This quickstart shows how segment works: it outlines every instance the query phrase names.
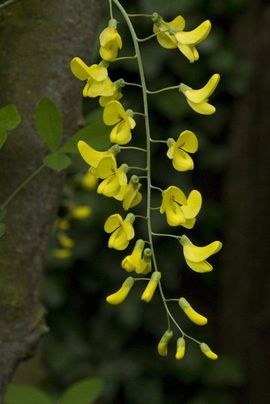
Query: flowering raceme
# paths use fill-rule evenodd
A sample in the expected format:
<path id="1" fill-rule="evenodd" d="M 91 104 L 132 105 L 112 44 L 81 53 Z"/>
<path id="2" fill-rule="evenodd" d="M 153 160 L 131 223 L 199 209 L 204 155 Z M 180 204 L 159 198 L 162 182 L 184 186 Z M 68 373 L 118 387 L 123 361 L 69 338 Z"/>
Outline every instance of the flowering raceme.
<path id="1" fill-rule="evenodd" d="M 188 60 L 192 63 L 199 59 L 199 54 L 196 48 L 196 46 L 205 39 L 206 39 L 211 29 L 211 24 L 209 20 L 207 20 L 202 23 L 196 28 L 191 31 L 184 31 L 185 25 L 185 21 L 183 17 L 179 15 L 170 22 L 165 22 L 162 17 L 155 13 L 153 17 L 154 24 L 153 29 L 154 33 L 157 34 L 157 39 L 160 45 L 165 48 L 169 49 L 173 49 L 178 48 Z"/>
<path id="2" fill-rule="evenodd" d="M 170 138 L 167 141 L 168 150 L 167 153 L 168 158 L 172 159 L 173 167 L 178 171 L 184 171 L 193 170 L 194 164 L 192 159 L 188 153 L 195 153 L 198 149 L 198 141 L 196 135 L 192 131 L 186 130 L 181 132 L 176 142 L 174 139 Z"/>
<path id="3" fill-rule="evenodd" d="M 102 31 L 99 38 L 100 42 L 100 50 L 99 52 L 102 59 L 106 61 L 114 61 L 116 58 L 118 53 L 118 49 L 122 49 L 122 40 L 116 28 L 117 22 L 116 20 L 110 20 L 109 22 L 109 26 Z"/>
<path id="4" fill-rule="evenodd" d="M 122 105 L 119 101 L 111 101 L 105 105 L 103 116 L 103 120 L 106 125 L 110 126 L 115 125 L 110 134 L 110 139 L 111 143 L 116 143 L 120 145 L 126 144 L 130 142 L 132 136 L 130 131 L 136 126 L 136 122 L 133 118 L 133 114 L 131 110 L 125 111 Z"/>
<path id="5" fill-rule="evenodd" d="M 167 223 L 171 226 L 178 226 L 180 225 L 187 228 L 193 228 L 196 221 L 196 217 L 201 209 L 202 199 L 200 192 L 195 190 L 192 191 L 187 198 L 181 189 L 175 186 L 171 186 L 162 192 L 162 203 L 160 209 L 160 213 L 165 213 L 166 215 Z"/>
<path id="6" fill-rule="evenodd" d="M 216 88 L 219 82 L 220 78 L 220 74 L 214 74 L 203 88 L 195 90 L 184 84 L 180 84 L 180 90 L 185 96 L 188 103 L 193 110 L 200 114 L 209 115 L 213 114 L 216 110 L 214 106 L 208 103 L 208 99 L 213 92 Z"/>

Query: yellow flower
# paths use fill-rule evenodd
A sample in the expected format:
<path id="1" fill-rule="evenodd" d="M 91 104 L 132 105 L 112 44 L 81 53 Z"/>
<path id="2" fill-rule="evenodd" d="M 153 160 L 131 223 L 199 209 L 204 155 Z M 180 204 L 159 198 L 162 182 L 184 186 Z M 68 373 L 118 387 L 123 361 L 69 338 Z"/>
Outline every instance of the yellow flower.
<path id="1" fill-rule="evenodd" d="M 162 203 L 160 209 L 161 214 L 165 213 L 166 215 L 167 223 L 171 226 L 178 226 L 180 225 L 187 228 L 193 228 L 196 221 L 196 217 L 201 209 L 202 199 L 200 192 L 195 190 L 191 191 L 187 199 L 186 197 L 181 189 L 175 186 L 171 186 L 162 192 Z"/>
<path id="2" fill-rule="evenodd" d="M 181 337 L 177 339 L 177 348 L 176 352 L 175 357 L 177 360 L 181 360 L 184 357 L 185 353 L 185 339 L 182 337 Z"/>
<path id="3" fill-rule="evenodd" d="M 99 38 L 100 42 L 100 51 L 99 51 L 101 58 L 107 61 L 113 61 L 117 58 L 118 50 L 122 48 L 122 40 L 119 34 L 116 29 L 117 21 L 113 19 L 112 18 L 109 22 L 109 26 L 102 31 Z"/>
<path id="4" fill-rule="evenodd" d="M 202 353 L 210 359 L 214 360 L 218 359 L 218 355 L 211 350 L 209 346 L 205 343 L 201 343 L 200 346 L 200 350 L 201 348 Z"/>
<path id="5" fill-rule="evenodd" d="M 130 110 L 125 111 L 122 105 L 119 101 L 112 101 L 105 105 L 103 115 L 103 119 L 105 124 L 109 126 L 115 125 L 110 134 L 110 141 L 117 144 L 122 145 L 126 144 L 130 142 L 132 136 L 131 131 L 135 126 L 136 124 L 133 118 L 133 112 Z"/>
<path id="6" fill-rule="evenodd" d="M 122 217 L 118 214 L 114 214 L 110 216 L 105 222 L 104 229 L 106 233 L 112 233 L 109 239 L 108 246 L 117 250 L 122 250 L 126 249 L 128 245 L 130 240 L 134 238 L 135 234 L 133 224 L 135 217 L 132 213 L 129 213 L 123 221 Z"/>
<path id="7" fill-rule="evenodd" d="M 139 191 L 141 187 L 141 184 L 139 183 L 139 179 L 136 175 L 132 175 L 130 179 L 128 184 L 122 186 L 119 193 L 115 198 L 124 202 L 122 204 L 125 211 L 129 210 L 131 208 L 136 206 L 140 203 L 142 199 L 142 195 Z"/>
<path id="8" fill-rule="evenodd" d="M 67 248 L 73 248 L 75 243 L 74 244 L 74 240 L 69 237 L 69 236 L 62 232 L 58 234 L 58 240 L 62 247 Z"/>
<path id="9" fill-rule="evenodd" d="M 196 135 L 192 131 L 186 130 L 179 134 L 177 141 L 171 138 L 168 139 L 167 143 L 168 149 L 167 154 L 168 158 L 172 159 L 173 166 L 175 170 L 183 172 L 184 171 L 192 170 L 194 168 L 194 164 L 192 159 L 188 153 L 195 153 L 198 148 L 198 141 Z"/>
<path id="10" fill-rule="evenodd" d="M 115 82 L 111 83 L 113 84 L 113 94 L 109 96 L 101 96 L 99 99 L 99 103 L 101 107 L 105 107 L 110 101 L 116 100 L 120 100 L 123 96 L 121 89 L 124 85 L 124 83 L 122 79 L 120 79 Z"/>
<path id="11" fill-rule="evenodd" d="M 103 177 L 99 177 L 101 178 L 105 178 L 113 173 L 111 169 L 112 165 L 116 164 L 116 162 L 114 154 L 118 152 L 117 147 L 113 146 L 113 151 L 110 150 L 102 152 L 98 151 L 94 149 L 85 142 L 81 140 L 78 143 L 78 149 L 82 157 L 87 164 L 92 167 L 91 172 L 94 176 L 98 178 L 96 174 L 96 170 L 100 163 L 106 158 L 106 164 L 101 164 L 100 167 L 99 172 L 103 171 L 102 172 Z"/>
<path id="12" fill-rule="evenodd" d="M 185 95 L 187 102 L 193 110 L 200 114 L 209 115 L 213 114 L 217 110 L 214 106 L 208 103 L 209 98 L 216 88 L 219 82 L 220 78 L 220 74 L 214 74 L 209 80 L 205 86 L 200 89 L 195 90 L 188 86 L 182 83 L 180 85 L 179 90 Z"/>
<path id="13" fill-rule="evenodd" d="M 179 15 L 170 22 L 165 22 L 159 15 L 155 13 L 153 17 L 154 25 L 153 30 L 157 35 L 157 39 L 160 45 L 165 48 L 170 49 L 178 48 L 191 63 L 199 59 L 199 54 L 196 48 L 196 46 L 205 39 L 206 39 L 211 29 L 211 24 L 209 20 L 207 20 L 202 23 L 197 27 L 190 31 L 184 31 L 185 25 L 185 21 L 183 17 Z"/>
<path id="14" fill-rule="evenodd" d="M 219 241 L 215 241 L 203 247 L 196 246 L 189 240 L 187 236 L 184 235 L 179 238 L 181 244 L 183 247 L 183 251 L 186 262 L 189 267 L 196 272 L 208 272 L 213 269 L 212 265 L 206 261 L 207 258 L 216 253 L 222 248 L 222 243 Z"/>
<path id="15" fill-rule="evenodd" d="M 173 332 L 170 330 L 166 330 L 162 337 L 161 338 L 158 344 L 158 347 L 157 347 L 159 355 L 163 356 L 167 356 L 168 352 L 168 344 L 171 339 L 173 336 Z"/>
<path id="16" fill-rule="evenodd" d="M 152 252 L 150 248 L 146 248 L 143 253 L 143 258 L 141 262 L 141 265 L 137 273 L 143 274 L 147 274 L 147 273 L 151 272 L 152 268 Z"/>
<path id="17" fill-rule="evenodd" d="M 79 80 L 87 82 L 83 90 L 83 96 L 86 97 L 109 96 L 113 95 L 114 89 L 113 84 L 109 78 L 108 73 L 105 62 L 101 62 L 99 65 L 95 64 L 88 66 L 78 57 L 76 57 L 71 60 L 70 67 L 72 72 Z"/>
<path id="18" fill-rule="evenodd" d="M 144 291 L 140 299 L 148 303 L 152 298 L 157 287 L 161 277 L 161 273 L 156 271 L 156 272 L 153 273 Z"/>
<path id="19" fill-rule="evenodd" d="M 106 298 L 106 300 L 109 304 L 116 305 L 121 303 L 125 300 L 131 289 L 134 284 L 134 280 L 132 277 L 128 277 L 123 283 L 120 289 L 116 292 L 110 295 Z"/>
<path id="20" fill-rule="evenodd" d="M 142 239 L 138 239 L 136 242 L 133 250 L 132 253 L 123 259 L 121 264 L 122 268 L 126 270 L 128 272 L 136 271 L 136 273 L 139 267 L 140 269 L 142 258 L 142 254 L 144 247 L 145 243 Z"/>
<path id="21" fill-rule="evenodd" d="M 72 255 L 72 250 L 70 249 L 62 248 L 58 248 L 60 249 L 55 249 L 53 250 L 53 254 L 56 258 L 61 259 L 67 259 L 71 257 Z"/>
<path id="22" fill-rule="evenodd" d="M 91 215 L 92 211 L 91 207 L 86 205 L 80 205 L 72 208 L 71 213 L 73 218 L 77 220 L 84 220 L 88 218 Z"/>
<path id="23" fill-rule="evenodd" d="M 68 220 L 66 219 L 61 219 L 60 221 L 59 219 L 58 225 L 57 225 L 59 229 L 64 230 L 68 230 L 70 228 L 70 224 Z"/>
<path id="24" fill-rule="evenodd" d="M 89 169 L 82 177 L 81 180 L 81 186 L 85 189 L 91 191 L 91 190 L 95 190 L 97 186 L 98 181 L 96 177 L 94 175 Z"/>
<path id="25" fill-rule="evenodd" d="M 207 318 L 201 315 L 193 309 L 189 303 L 185 298 L 181 297 L 179 300 L 179 305 L 181 308 L 185 313 L 190 320 L 196 324 L 201 326 L 207 324 L 208 321 Z"/>
<path id="26" fill-rule="evenodd" d="M 104 158 L 98 166 L 95 173 L 99 178 L 104 178 L 102 175 L 103 172 L 102 167 L 103 165 L 107 171 L 108 167 L 107 160 L 110 160 L 111 166 L 111 175 L 107 176 L 99 185 L 97 189 L 97 193 L 109 197 L 114 197 L 119 200 L 118 196 L 121 188 L 127 184 L 127 179 L 126 172 L 128 168 L 127 164 L 122 164 L 118 169 L 116 163 L 116 162 L 110 158 Z"/>

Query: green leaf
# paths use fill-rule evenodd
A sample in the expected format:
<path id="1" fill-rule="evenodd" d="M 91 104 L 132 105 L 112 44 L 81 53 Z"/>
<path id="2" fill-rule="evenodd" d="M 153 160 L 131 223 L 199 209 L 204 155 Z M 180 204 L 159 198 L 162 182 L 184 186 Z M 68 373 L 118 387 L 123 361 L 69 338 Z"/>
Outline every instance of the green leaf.
<path id="1" fill-rule="evenodd" d="M 8 387 L 4 400 L 5 400 L 5 404 L 52 404 L 52 400 L 44 393 L 40 390 L 35 387 L 23 385 L 10 384 Z"/>
<path id="2" fill-rule="evenodd" d="M 83 128 L 71 136 L 63 145 L 60 149 L 61 152 L 66 152 L 74 154 L 78 154 L 77 144 L 79 140 L 83 140 L 91 146 L 96 149 L 101 151 L 106 149 L 111 146 L 109 139 L 109 134 L 112 129 L 105 125 L 101 120 L 99 120 Z"/>
<path id="3" fill-rule="evenodd" d="M 15 129 L 20 123 L 21 121 L 21 117 L 15 105 L 10 104 L 0 109 L 0 130 L 1 134 L 8 131 Z"/>
<path id="4" fill-rule="evenodd" d="M 90 404 L 95 402 L 101 395 L 103 391 L 103 384 L 101 380 L 97 378 L 86 378 L 88 379 L 83 379 L 69 387 L 60 400 L 60 404 L 73 404 L 77 403 L 82 404 Z"/>
<path id="5" fill-rule="evenodd" d="M 7 139 L 7 133 L 3 130 L 2 132 L 0 129 L 0 149 L 2 148 L 5 143 Z"/>
<path id="6" fill-rule="evenodd" d="M 48 98 L 44 97 L 40 102 L 37 107 L 36 114 L 36 124 L 37 130 L 39 134 L 42 139 L 49 147 L 54 152 L 60 144 L 63 132 L 63 124 L 61 114 L 55 104 Z"/>
<path id="7" fill-rule="evenodd" d="M 0 239 L 3 235 L 4 236 L 6 228 L 5 224 L 4 223 L 0 223 Z"/>
<path id="8" fill-rule="evenodd" d="M 55 171 L 59 172 L 63 170 L 68 167 L 71 163 L 71 159 L 69 157 L 62 153 L 57 152 L 48 155 L 43 159 L 43 163 L 48 167 Z"/>
<path id="9" fill-rule="evenodd" d="M 7 209 L 5 208 L 0 208 L 0 221 L 3 220 L 6 215 L 7 211 Z"/>

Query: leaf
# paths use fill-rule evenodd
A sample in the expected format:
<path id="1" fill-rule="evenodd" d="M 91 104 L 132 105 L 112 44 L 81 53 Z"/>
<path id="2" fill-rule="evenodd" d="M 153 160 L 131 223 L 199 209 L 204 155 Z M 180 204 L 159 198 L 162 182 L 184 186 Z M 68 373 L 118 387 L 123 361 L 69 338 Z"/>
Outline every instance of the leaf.
<path id="1" fill-rule="evenodd" d="M 0 208 L 0 221 L 3 220 L 6 215 L 7 211 L 7 209 L 5 208 Z"/>
<path id="2" fill-rule="evenodd" d="M 36 114 L 36 124 L 37 130 L 39 134 L 42 139 L 49 147 L 54 152 L 60 144 L 63 132 L 63 124 L 61 114 L 55 104 L 48 98 L 44 97 L 39 103 L 37 107 Z"/>
<path id="3" fill-rule="evenodd" d="M 20 123 L 21 121 L 21 117 L 15 105 L 11 104 L 0 109 L 0 130 L 1 134 L 8 131 L 15 129 Z"/>
<path id="4" fill-rule="evenodd" d="M 90 404 L 95 402 L 99 398 L 103 391 L 103 384 L 101 379 L 95 378 L 88 378 L 79 381 L 68 388 L 60 400 L 60 404 L 73 404 L 77 403 L 82 404 Z"/>
<path id="5" fill-rule="evenodd" d="M 61 152 L 66 152 L 74 154 L 78 154 L 77 144 L 79 140 L 83 140 L 89 144 L 89 145 L 98 150 L 104 150 L 108 148 L 111 144 L 109 140 L 109 134 L 111 129 L 106 126 L 101 120 L 99 120 L 83 128 L 71 136 L 63 145 L 60 149 Z"/>
<path id="6" fill-rule="evenodd" d="M 0 129 L 0 149 L 2 148 L 5 143 L 7 139 L 7 133 L 5 131 L 1 131 Z"/>
<path id="7" fill-rule="evenodd" d="M 4 236 L 6 228 L 5 224 L 4 223 L 0 223 L 0 239 L 3 235 Z"/>
<path id="8" fill-rule="evenodd" d="M 52 404 L 52 400 L 43 392 L 35 387 L 22 385 L 9 384 L 5 397 L 5 404 Z"/>
<path id="9" fill-rule="evenodd" d="M 71 159 L 69 157 L 62 153 L 57 152 L 48 155 L 43 159 L 43 163 L 48 167 L 55 171 L 59 172 L 63 170 L 68 167 L 71 163 Z"/>

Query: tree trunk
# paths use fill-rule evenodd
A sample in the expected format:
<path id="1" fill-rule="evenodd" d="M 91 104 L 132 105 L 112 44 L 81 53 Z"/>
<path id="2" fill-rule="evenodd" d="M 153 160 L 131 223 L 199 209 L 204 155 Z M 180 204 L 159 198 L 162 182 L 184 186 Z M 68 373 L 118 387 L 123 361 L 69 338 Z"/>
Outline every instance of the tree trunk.
<path id="1" fill-rule="evenodd" d="M 269 403 L 270 391 L 269 377 L 270 371 L 270 314 L 269 227 L 270 185 L 269 181 L 270 163 L 270 131 L 269 108 L 270 82 L 270 4 L 265 1 L 254 0 L 249 2 L 248 9 L 237 21 L 234 37 L 240 51 L 239 58 L 241 54 L 248 55 L 254 64 L 254 71 L 249 90 L 243 98 L 237 100 L 232 119 L 230 143 L 230 168 L 228 173 L 225 191 L 229 217 L 225 247 L 225 265 L 222 282 L 223 297 L 222 329 L 223 351 L 237 358 L 244 367 L 246 379 L 243 390 L 239 391 L 239 401 L 245 403 Z"/>
<path id="2" fill-rule="evenodd" d="M 42 163 L 42 158 L 48 151 L 35 133 L 33 114 L 37 104 L 43 96 L 48 96 L 56 103 L 62 112 L 65 126 L 65 135 L 69 134 L 76 128 L 81 112 L 81 85 L 70 73 L 69 62 L 72 57 L 79 56 L 88 61 L 95 36 L 99 18 L 100 4 L 99 0 L 31 0 L 25 1 L 21 0 L 0 10 L 0 107 L 12 102 L 16 105 L 24 120 L 15 133 L 11 133 L 0 157 L 0 202 L 2 203 L 9 194 Z M 44 311 L 40 303 L 39 290 L 43 260 L 49 235 L 54 221 L 64 177 L 45 168 L 10 204 L 5 222 L 7 227 L 6 235 L 0 240 L 0 404 L 6 385 L 10 381 L 18 362 L 29 356 L 46 330 L 46 326 L 43 319 Z"/>

